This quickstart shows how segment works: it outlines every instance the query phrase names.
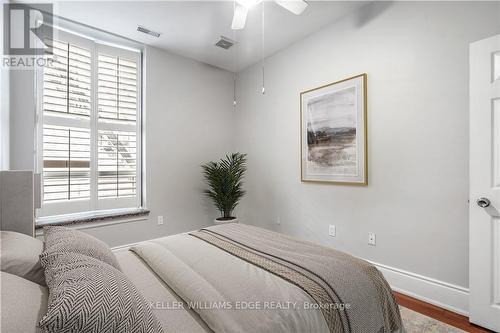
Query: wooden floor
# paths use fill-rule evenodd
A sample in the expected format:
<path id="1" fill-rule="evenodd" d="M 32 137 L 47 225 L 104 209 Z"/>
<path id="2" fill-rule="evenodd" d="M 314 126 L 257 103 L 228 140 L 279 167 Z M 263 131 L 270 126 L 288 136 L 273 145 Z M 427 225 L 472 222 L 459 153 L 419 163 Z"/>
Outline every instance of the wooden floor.
<path id="1" fill-rule="evenodd" d="M 402 294 L 394 292 L 397 300 L 400 305 L 427 316 L 463 330 L 468 332 L 481 333 L 490 333 L 490 330 L 469 323 L 468 317 L 466 317 L 430 304 Z"/>

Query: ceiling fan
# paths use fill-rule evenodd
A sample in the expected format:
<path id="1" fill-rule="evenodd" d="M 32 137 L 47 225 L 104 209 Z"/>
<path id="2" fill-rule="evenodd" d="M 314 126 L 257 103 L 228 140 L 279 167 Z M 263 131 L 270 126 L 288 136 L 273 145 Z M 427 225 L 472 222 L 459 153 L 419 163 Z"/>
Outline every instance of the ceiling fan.
<path id="1" fill-rule="evenodd" d="M 234 30 L 239 30 L 244 28 L 248 12 L 249 9 L 254 6 L 263 1 L 264 0 L 235 0 L 234 17 L 233 15 L 232 28 Z M 296 15 L 300 15 L 304 11 L 308 5 L 307 0 L 274 0 L 274 2 L 293 13 Z"/>

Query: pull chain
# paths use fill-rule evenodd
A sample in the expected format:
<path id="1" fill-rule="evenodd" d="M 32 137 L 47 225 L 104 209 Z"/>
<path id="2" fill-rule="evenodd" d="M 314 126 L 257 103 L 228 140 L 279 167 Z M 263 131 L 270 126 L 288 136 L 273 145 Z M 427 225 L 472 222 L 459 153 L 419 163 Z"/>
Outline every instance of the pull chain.
<path id="1" fill-rule="evenodd" d="M 265 1 L 262 1 L 262 48 L 261 52 L 262 72 L 262 93 L 264 96 L 265 92 L 265 42 Z"/>
<path id="2" fill-rule="evenodd" d="M 233 107 L 235 111 L 236 109 L 237 104 L 236 95 L 236 82 L 237 78 L 236 74 L 236 69 L 234 69 L 235 72 L 233 72 Z M 232 35 L 233 39 L 236 45 L 236 33 L 235 29 L 232 30 L 233 36 Z M 234 0 L 233 3 L 233 12 L 237 11 L 236 10 L 236 0 Z M 233 58 L 234 63 L 236 66 L 236 55 L 234 55 Z M 233 52 L 238 52 L 235 50 L 233 50 Z M 237 67 L 235 66 L 234 66 L 235 68 Z"/>
<path id="3" fill-rule="evenodd" d="M 237 104 L 236 97 L 236 73 L 234 73 L 233 76 L 233 106 L 235 109 Z"/>

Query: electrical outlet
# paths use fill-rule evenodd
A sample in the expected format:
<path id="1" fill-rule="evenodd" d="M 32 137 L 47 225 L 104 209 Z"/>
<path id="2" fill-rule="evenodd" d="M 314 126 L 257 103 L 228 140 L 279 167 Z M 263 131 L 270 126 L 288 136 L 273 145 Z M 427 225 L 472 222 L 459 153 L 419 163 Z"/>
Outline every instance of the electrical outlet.
<path id="1" fill-rule="evenodd" d="M 164 223 L 164 217 L 162 216 L 158 216 L 157 219 L 157 224 L 159 225 L 163 225 Z"/>
<path id="2" fill-rule="evenodd" d="M 335 225 L 329 225 L 329 236 L 334 237 L 336 236 L 336 229 Z"/>
<path id="3" fill-rule="evenodd" d="M 369 232 L 368 235 L 368 244 L 374 246 L 376 245 L 376 234 L 372 232 Z"/>
<path id="4" fill-rule="evenodd" d="M 281 221 L 279 216 L 277 216 L 276 220 L 276 224 L 279 225 L 281 224 Z"/>

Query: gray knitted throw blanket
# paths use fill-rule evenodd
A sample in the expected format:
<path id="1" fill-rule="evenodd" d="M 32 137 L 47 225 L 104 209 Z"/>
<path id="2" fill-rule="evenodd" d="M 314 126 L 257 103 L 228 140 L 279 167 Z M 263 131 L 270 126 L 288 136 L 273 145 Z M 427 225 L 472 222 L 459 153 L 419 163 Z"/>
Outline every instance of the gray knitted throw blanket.
<path id="1" fill-rule="evenodd" d="M 379 271 L 370 263 L 339 251 L 309 242 L 303 241 L 261 228 L 242 224 L 231 223 L 201 229 L 189 234 L 213 245 L 237 257 L 276 275 L 301 288 L 313 299 L 321 310 L 331 333 L 388 333 L 402 331 L 402 321 L 397 303 L 387 282 Z"/>

